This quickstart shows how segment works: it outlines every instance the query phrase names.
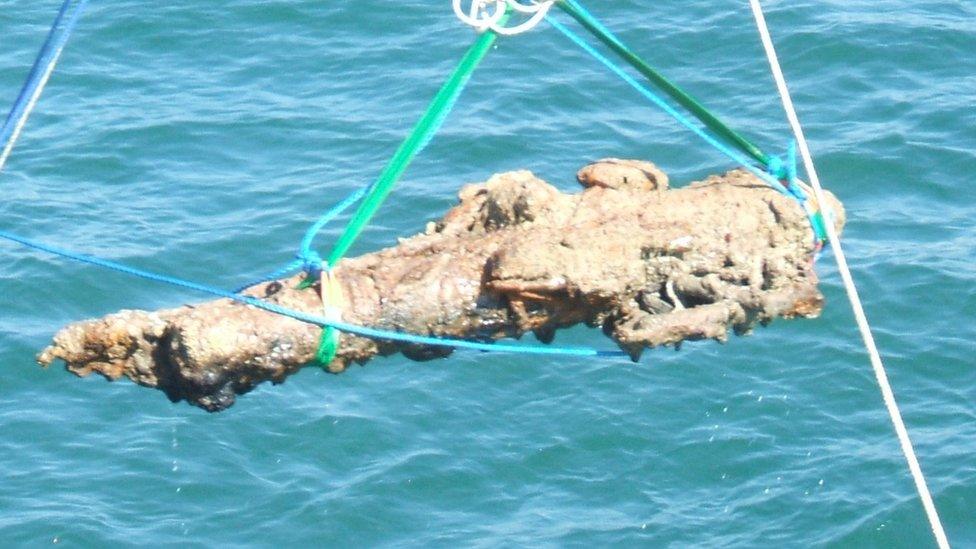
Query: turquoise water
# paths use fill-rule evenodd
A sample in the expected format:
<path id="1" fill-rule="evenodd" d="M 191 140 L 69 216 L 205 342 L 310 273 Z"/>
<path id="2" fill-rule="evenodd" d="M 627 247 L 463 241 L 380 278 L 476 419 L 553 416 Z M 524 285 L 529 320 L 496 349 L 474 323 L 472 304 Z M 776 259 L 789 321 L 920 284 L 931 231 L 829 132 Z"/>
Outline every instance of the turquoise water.
<path id="1" fill-rule="evenodd" d="M 828 253 L 819 265 L 829 306 L 819 320 L 775 323 L 751 337 L 650 352 L 638 363 L 465 354 L 423 365 L 392 357 L 335 377 L 310 368 L 278 387 L 262 386 L 225 413 L 212 415 L 126 382 L 112 383 L 36 368 L 32 357 L 62 324 L 126 308 L 159 308 L 201 297 L 0 244 L 0 538 L 4 545 L 280 545 L 489 546 L 556 545 L 925 547 L 932 539 Z M 472 38 L 443 2 L 202 1 L 155 3 L 122 1 L 92 3 L 1 179 L 0 228 L 129 263 L 230 288 L 289 259 L 306 225 L 327 207 L 376 175 Z M 976 546 L 976 374 L 973 357 L 976 346 L 976 206 L 971 189 L 976 166 L 976 6 L 961 1 L 770 1 L 769 20 L 824 182 L 845 201 L 850 219 L 844 239 L 899 400 L 951 540 L 959 547 Z M 568 190 L 579 166 L 604 155 L 652 159 L 681 183 L 730 167 L 549 28 L 530 34 L 502 41 L 481 68 L 441 134 L 413 167 L 353 255 L 389 245 L 449 208 L 460 185 L 506 169 L 525 168 Z M 590 7 L 656 65 L 765 147 L 782 151 L 789 135 L 745 2 L 590 1 Z M 12 102 L 58 6 L 57 1 L 0 0 L 0 104 Z M 557 343 L 607 345 L 600 335 L 574 331 Z"/>

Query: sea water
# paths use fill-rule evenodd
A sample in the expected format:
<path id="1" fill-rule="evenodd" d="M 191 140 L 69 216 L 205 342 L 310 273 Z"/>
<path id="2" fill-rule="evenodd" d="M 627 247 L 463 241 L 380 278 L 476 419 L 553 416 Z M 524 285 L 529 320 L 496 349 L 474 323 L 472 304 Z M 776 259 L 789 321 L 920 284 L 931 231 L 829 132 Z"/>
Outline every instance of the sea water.
<path id="1" fill-rule="evenodd" d="M 828 251 L 818 265 L 828 306 L 819 320 L 777 321 L 749 337 L 650 351 L 639 362 L 460 354 L 422 365 L 391 356 L 337 377 L 309 368 L 280 386 L 263 385 L 222 414 L 211 415 L 125 381 L 111 384 L 34 366 L 34 356 L 62 324 L 127 308 L 162 308 L 206 297 L 0 244 L 0 540 L 6 545 L 310 546 L 783 546 L 922 547 L 934 544 Z M 289 260 L 307 224 L 344 196 L 374 179 L 475 35 L 454 18 L 448 1 L 320 0 L 141 2 L 92 2 L 0 179 L 0 230 L 230 289 Z M 950 538 L 959 547 L 976 545 L 976 343 L 976 199 L 976 4 L 956 1 L 767 1 L 769 22 L 825 185 L 845 202 L 849 221 L 843 238 L 892 381 Z M 545 24 L 529 34 L 501 40 L 479 69 L 443 130 L 411 168 L 351 255 L 377 250 L 421 229 L 451 206 L 460 187 L 500 171 L 527 168 L 564 190 L 575 189 L 574 172 L 588 161 L 610 156 L 653 160 L 679 185 L 733 167 Z M 648 61 L 770 152 L 783 152 L 791 139 L 746 2 L 593 0 L 586 4 Z M 13 102 L 59 6 L 56 0 L 0 0 L 0 104 Z M 600 334 L 579 330 L 557 337 L 559 344 L 611 346 Z M 339 222 L 320 237 L 323 252 L 342 228 Z"/>

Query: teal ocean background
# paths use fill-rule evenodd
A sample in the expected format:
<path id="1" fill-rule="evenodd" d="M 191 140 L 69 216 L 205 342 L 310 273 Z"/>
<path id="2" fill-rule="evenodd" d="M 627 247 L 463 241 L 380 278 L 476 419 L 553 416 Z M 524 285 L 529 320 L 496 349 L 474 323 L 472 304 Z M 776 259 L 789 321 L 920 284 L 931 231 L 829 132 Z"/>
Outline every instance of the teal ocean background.
<path id="1" fill-rule="evenodd" d="M 640 362 L 461 354 L 422 365 L 394 356 L 336 377 L 310 368 L 279 386 L 262 386 L 224 413 L 211 415 L 130 383 L 76 378 L 59 368 L 40 370 L 33 358 L 62 324 L 127 308 L 162 308 L 205 298 L 0 243 L 0 543 L 5 546 L 487 546 L 928 547 L 934 544 L 828 251 L 818 263 L 829 305 L 821 319 L 775 323 L 749 337 L 648 352 Z M 95 2 L 91 4 L 0 179 L 0 229 L 229 289 L 289 260 L 307 224 L 339 199 L 375 177 L 473 38 L 444 0 Z M 944 0 L 802 0 L 767 2 L 769 22 L 823 179 L 849 209 L 845 243 L 897 395 L 949 535 L 957 547 L 976 547 L 976 197 L 976 3 Z M 415 164 L 351 255 L 389 246 L 449 209 L 461 184 L 524 167 L 568 191 L 580 166 L 606 156 L 654 160 L 680 184 L 732 167 L 546 25 L 529 34 L 501 41 L 480 68 L 444 129 Z M 784 151 L 790 137 L 746 1 L 590 0 L 587 5 L 647 59 L 768 150 Z M 57 0 L 0 0 L 0 105 L 13 102 L 60 4 Z M 557 343 L 611 346 L 600 334 L 577 330 L 557 337 Z M 323 243 L 337 236 L 341 223 L 324 233 Z"/>

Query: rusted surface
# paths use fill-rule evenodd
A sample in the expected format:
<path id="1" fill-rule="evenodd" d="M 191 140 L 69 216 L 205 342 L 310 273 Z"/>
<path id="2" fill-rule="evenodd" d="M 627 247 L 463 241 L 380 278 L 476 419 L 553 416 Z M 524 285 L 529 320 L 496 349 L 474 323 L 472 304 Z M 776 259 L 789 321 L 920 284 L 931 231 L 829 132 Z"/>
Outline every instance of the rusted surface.
<path id="1" fill-rule="evenodd" d="M 813 234 L 800 206 L 740 170 L 677 189 L 668 189 L 667 177 L 651 163 L 610 159 L 582 169 L 578 177 L 586 190 L 573 194 L 563 193 L 525 171 L 507 173 L 461 189 L 459 204 L 419 235 L 401 240 L 397 246 L 338 263 L 335 270 L 346 301 L 343 320 L 357 324 L 444 337 L 490 339 L 517 338 L 531 331 L 548 343 L 557 330 L 581 323 L 600 328 L 635 360 L 644 349 L 707 338 L 725 341 L 730 329 L 740 334 L 778 317 L 816 316 L 824 305 L 812 266 Z M 214 412 L 231 406 L 236 396 L 265 381 L 280 382 L 313 359 L 320 328 L 223 299 L 156 312 L 126 311 L 66 326 L 37 358 L 45 366 L 59 358 L 78 376 L 96 372 L 112 380 L 124 377 Z M 376 356 L 400 353 L 417 361 L 447 356 L 451 350 L 367 339 L 343 334 L 338 355 L 328 368 L 336 374 Z M 317 287 L 298 291 L 296 278 L 253 286 L 246 292 L 293 309 L 320 314 L 322 306 Z M 843 224 L 843 208 L 834 200 L 839 226 Z"/>

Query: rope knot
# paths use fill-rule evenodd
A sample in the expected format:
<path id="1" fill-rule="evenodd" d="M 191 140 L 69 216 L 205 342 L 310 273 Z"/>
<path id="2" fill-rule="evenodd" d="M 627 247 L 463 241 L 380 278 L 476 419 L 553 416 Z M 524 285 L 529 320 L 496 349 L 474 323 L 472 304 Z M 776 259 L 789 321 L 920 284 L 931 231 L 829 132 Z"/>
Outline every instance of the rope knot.
<path id="1" fill-rule="evenodd" d="M 805 188 L 797 181 L 796 141 L 792 139 L 785 152 L 785 158 L 777 155 L 771 155 L 768 159 L 766 165 L 766 172 L 783 183 L 786 190 L 801 205 L 810 221 L 813 230 L 818 254 L 822 247 L 828 240 L 824 216 L 818 205 L 811 202 Z"/>
<path id="2" fill-rule="evenodd" d="M 766 165 L 766 169 L 768 173 L 780 181 L 785 183 L 787 189 L 798 198 L 805 199 L 805 197 L 796 185 L 797 173 L 796 145 L 795 141 L 791 141 L 787 148 L 785 158 L 777 155 L 770 156 Z"/>
<path id="3" fill-rule="evenodd" d="M 310 250 L 301 253 L 296 256 L 302 263 L 301 269 L 307 274 L 310 279 L 318 278 L 321 274 L 323 270 L 324 261 L 320 255 L 317 252 Z"/>
<path id="4" fill-rule="evenodd" d="M 787 174 L 785 172 L 784 162 L 781 156 L 775 155 L 771 155 L 766 165 L 767 174 L 768 173 L 779 180 L 783 180 L 787 178 Z"/>

